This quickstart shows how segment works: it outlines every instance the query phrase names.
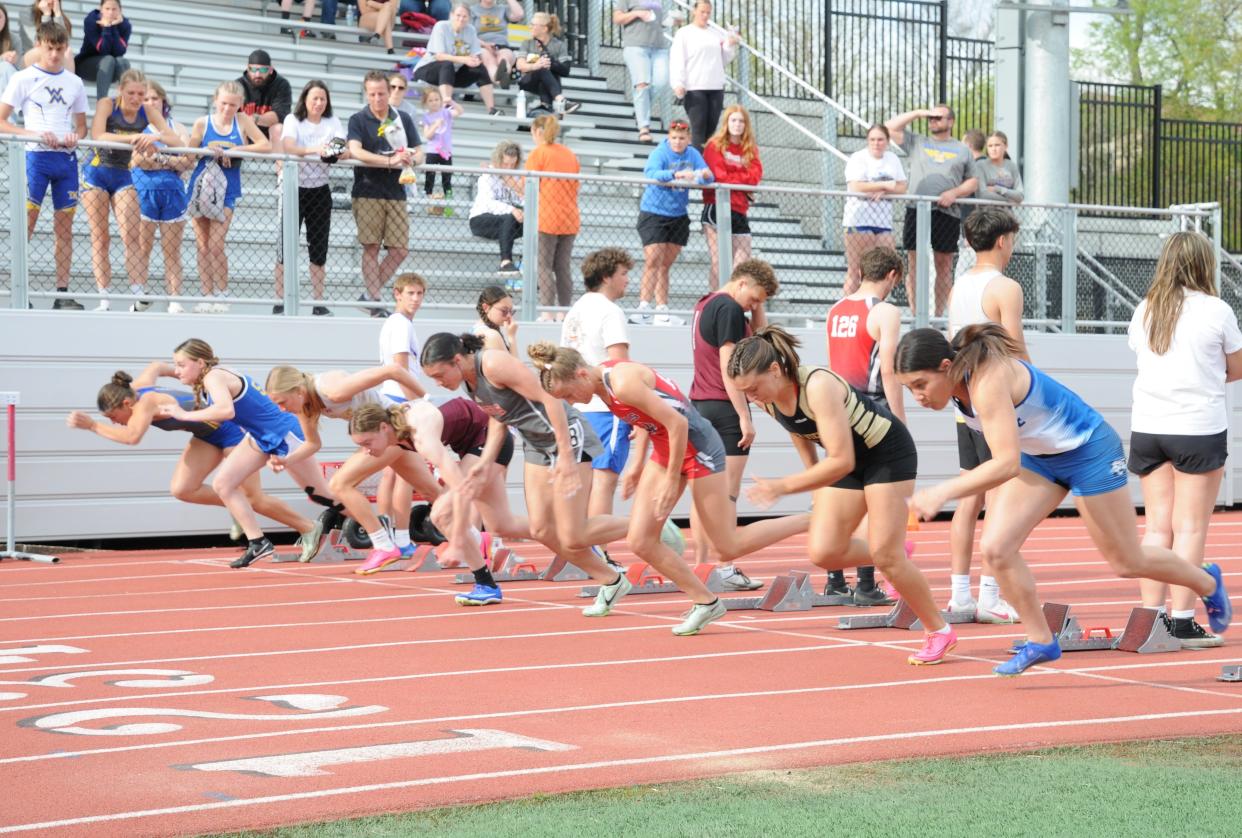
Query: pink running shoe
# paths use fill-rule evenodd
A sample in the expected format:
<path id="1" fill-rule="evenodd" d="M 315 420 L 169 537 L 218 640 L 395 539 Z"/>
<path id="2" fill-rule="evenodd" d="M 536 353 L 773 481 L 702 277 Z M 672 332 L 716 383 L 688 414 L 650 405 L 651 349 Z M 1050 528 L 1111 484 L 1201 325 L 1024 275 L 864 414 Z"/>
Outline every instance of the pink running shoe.
<path id="1" fill-rule="evenodd" d="M 371 550 L 365 562 L 353 572 L 358 575 L 369 575 L 377 572 L 389 565 L 399 561 L 403 558 L 399 549 L 385 550 L 376 548 Z"/>
<path id="2" fill-rule="evenodd" d="M 957 635 L 951 627 L 948 633 L 940 633 L 930 632 L 925 635 L 925 643 L 920 651 L 908 657 L 908 663 L 914 665 L 934 665 L 942 662 L 944 658 L 957 644 Z"/>

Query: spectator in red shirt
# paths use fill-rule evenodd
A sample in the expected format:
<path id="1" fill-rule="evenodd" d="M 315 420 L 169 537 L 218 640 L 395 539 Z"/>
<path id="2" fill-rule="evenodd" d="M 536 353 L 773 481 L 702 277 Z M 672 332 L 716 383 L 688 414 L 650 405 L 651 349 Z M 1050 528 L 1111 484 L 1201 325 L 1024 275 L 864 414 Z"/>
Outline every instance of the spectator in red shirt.
<path id="1" fill-rule="evenodd" d="M 538 273 L 539 301 L 541 306 L 569 307 L 572 301 L 571 259 L 574 242 L 581 226 L 578 199 L 579 184 L 578 180 L 541 178 L 539 182 L 538 237 Z M 581 170 L 575 154 L 565 146 L 556 142 L 560 125 L 557 117 L 545 113 L 532 121 L 531 133 L 537 144 L 527 159 L 527 170 L 577 174 Z M 564 320 L 564 312 L 551 313 L 543 311 L 538 320 Z"/>
<path id="2" fill-rule="evenodd" d="M 718 183 L 757 185 L 762 178 L 763 170 L 754 136 L 750 115 L 743 106 L 735 104 L 725 109 L 717 132 L 704 144 L 703 157 Z M 751 257 L 751 234 L 747 213 L 753 194 L 745 191 L 730 191 L 733 264 L 739 264 Z M 709 277 L 709 290 L 714 291 L 718 288 L 718 259 L 716 217 L 716 190 L 703 190 L 702 227 L 711 257 L 711 267 Z"/>

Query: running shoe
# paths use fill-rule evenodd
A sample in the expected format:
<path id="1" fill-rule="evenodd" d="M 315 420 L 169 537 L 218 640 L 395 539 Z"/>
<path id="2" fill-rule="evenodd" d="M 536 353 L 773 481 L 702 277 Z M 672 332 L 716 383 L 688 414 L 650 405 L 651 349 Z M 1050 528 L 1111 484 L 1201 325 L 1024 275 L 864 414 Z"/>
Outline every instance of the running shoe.
<path id="1" fill-rule="evenodd" d="M 854 587 L 852 594 L 853 604 L 856 606 L 884 606 L 893 604 L 894 600 L 888 597 L 882 589 L 878 586 L 874 586 L 869 589 L 864 589 L 860 587 Z"/>
<path id="2" fill-rule="evenodd" d="M 274 547 L 268 538 L 264 537 L 255 542 L 251 542 L 242 556 L 230 563 L 230 567 L 236 569 L 245 568 L 259 560 L 273 556 L 275 552 Z"/>
<path id="3" fill-rule="evenodd" d="M 324 531 L 321 519 L 314 522 L 311 530 L 301 535 L 298 541 L 300 552 L 298 560 L 304 564 L 313 560 L 320 550 L 324 537 Z"/>
<path id="4" fill-rule="evenodd" d="M 991 624 L 1011 624 L 1020 623 L 1020 618 L 1015 608 L 1002 598 L 998 598 L 995 603 L 987 606 L 977 604 L 975 622 Z"/>
<path id="5" fill-rule="evenodd" d="M 955 599 L 951 598 L 947 606 L 947 611 L 952 614 L 962 613 L 977 612 L 978 608 L 976 600 L 972 598 L 962 603 Z"/>
<path id="6" fill-rule="evenodd" d="M 328 507 L 318 516 L 318 523 L 322 529 L 322 532 L 327 533 L 334 529 L 339 529 L 341 526 L 345 517 L 342 509 L 337 507 Z"/>
<path id="7" fill-rule="evenodd" d="M 470 591 L 456 595 L 455 600 L 458 605 L 467 606 L 483 606 L 493 604 L 498 604 L 502 602 L 502 593 L 499 588 L 476 583 Z"/>
<path id="8" fill-rule="evenodd" d="M 825 596 L 836 596 L 853 597 L 853 590 L 847 583 L 841 582 L 837 582 L 830 576 L 826 582 L 823 592 Z"/>
<path id="9" fill-rule="evenodd" d="M 941 663 L 947 654 L 956 646 L 958 638 L 951 626 L 947 633 L 930 632 L 926 633 L 923 647 L 917 652 L 908 657 L 908 663 L 912 665 L 933 665 Z"/>
<path id="10" fill-rule="evenodd" d="M 1213 633 L 1222 634 L 1228 630 L 1232 615 L 1232 606 L 1223 582 L 1223 577 L 1219 566 L 1214 563 L 1208 563 L 1202 566 L 1216 581 L 1216 588 L 1211 594 L 1202 597 L 1209 621 L 1209 626 Z"/>
<path id="11" fill-rule="evenodd" d="M 358 575 L 369 575 L 375 573 L 392 564 L 402 559 L 401 553 L 398 549 L 386 550 L 373 547 L 364 563 L 353 572 Z"/>
<path id="12" fill-rule="evenodd" d="M 150 300 L 136 300 L 130 305 L 128 310 L 131 312 L 143 312 L 148 310 L 152 304 Z"/>
<path id="13" fill-rule="evenodd" d="M 723 575 L 722 582 L 724 591 L 752 591 L 762 588 L 764 583 L 750 579 L 743 571 L 735 566 L 732 566 L 732 572 L 728 575 Z"/>
<path id="14" fill-rule="evenodd" d="M 1055 661 L 1061 657 L 1062 652 L 1055 637 L 1052 642 L 1047 644 L 1039 644 L 1028 640 L 1020 646 L 1015 647 L 1014 654 L 1010 660 L 993 668 L 995 674 L 1003 676 L 1018 676 L 1030 667 L 1041 663 Z"/>
<path id="15" fill-rule="evenodd" d="M 605 562 L 610 568 L 621 574 L 626 574 L 626 567 L 611 559 L 610 555 L 604 546 L 600 545 L 591 545 L 590 552 L 598 558 Z"/>
<path id="16" fill-rule="evenodd" d="M 110 311 L 110 301 L 106 299 L 101 299 L 98 303 L 94 311 Z"/>
<path id="17" fill-rule="evenodd" d="M 691 609 L 683 615 L 684 621 L 671 629 L 672 633 L 678 636 L 690 636 L 698 633 L 710 623 L 726 615 L 727 610 L 723 602 L 718 598 L 711 603 L 705 604 L 694 604 Z"/>
<path id="18" fill-rule="evenodd" d="M 1190 649 L 1209 648 L 1219 647 L 1223 645 L 1223 638 L 1219 636 L 1208 632 L 1193 618 L 1184 619 L 1174 618 L 1170 620 L 1170 633 L 1181 642 L 1182 648 Z"/>
<path id="19" fill-rule="evenodd" d="M 633 586 L 625 573 L 618 572 L 618 578 L 610 584 L 600 586 L 594 603 L 581 611 L 585 617 L 600 617 L 607 616 L 618 601 L 631 591 Z"/>
<path id="20" fill-rule="evenodd" d="M 53 310 L 84 310 L 84 306 L 72 298 L 64 297 L 59 297 L 54 300 L 52 307 Z"/>
<path id="21" fill-rule="evenodd" d="M 181 314 L 185 312 L 183 305 L 177 302 L 170 302 L 166 311 L 170 314 Z"/>
<path id="22" fill-rule="evenodd" d="M 412 559 L 415 555 L 418 549 L 417 545 L 412 543 L 397 547 L 402 559 Z"/>

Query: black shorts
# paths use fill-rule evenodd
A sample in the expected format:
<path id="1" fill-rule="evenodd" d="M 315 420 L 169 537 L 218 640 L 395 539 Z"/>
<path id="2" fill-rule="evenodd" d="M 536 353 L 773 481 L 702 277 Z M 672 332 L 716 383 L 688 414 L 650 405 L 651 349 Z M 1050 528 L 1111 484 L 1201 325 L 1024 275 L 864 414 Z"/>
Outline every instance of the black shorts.
<path id="1" fill-rule="evenodd" d="M 1156 434 L 1131 432 L 1128 466 L 1130 471 L 1140 476 L 1145 476 L 1167 462 L 1171 462 L 1175 471 L 1188 474 L 1202 474 L 1214 471 L 1223 467 L 1227 459 L 1228 431 L 1210 435 L 1190 435 Z"/>
<path id="2" fill-rule="evenodd" d="M 965 422 L 957 421 L 957 439 L 960 469 L 969 471 L 990 460 L 992 456 L 990 449 L 983 434 L 970 428 Z"/>
<path id="3" fill-rule="evenodd" d="M 748 215 L 730 210 L 731 222 L 731 235 L 751 235 Z M 717 203 L 705 204 L 701 216 L 702 225 L 716 227 L 716 211 Z"/>
<path id="4" fill-rule="evenodd" d="M 931 215 L 931 244 L 933 252 L 942 253 L 957 253 L 961 223 L 957 217 L 933 208 Z M 916 211 L 913 206 L 907 206 L 902 240 L 904 250 L 913 251 L 917 248 L 917 228 Z"/>
<path id="5" fill-rule="evenodd" d="M 503 467 L 507 468 L 511 461 L 515 450 L 514 435 L 506 431 L 504 441 L 500 450 L 496 458 L 495 462 Z M 473 455 L 477 457 L 481 457 L 483 452 L 483 446 L 477 446 L 468 450 L 464 453 Z"/>
<path id="6" fill-rule="evenodd" d="M 658 244 L 675 244 L 683 247 L 687 244 L 689 236 L 689 215 L 675 216 L 668 216 L 646 212 L 640 212 L 637 228 L 643 247 Z"/>
<path id="7" fill-rule="evenodd" d="M 692 400 L 692 404 L 719 434 L 723 443 L 726 457 L 737 456 L 749 456 L 749 450 L 740 448 L 739 444 L 742 438 L 740 419 L 732 403 L 727 400 Z"/>
<path id="8" fill-rule="evenodd" d="M 901 422 L 895 420 L 882 440 L 872 448 L 867 448 L 860 438 L 854 437 L 855 469 L 832 485 L 833 488 L 861 491 L 867 485 L 911 481 L 916 479 L 918 462 L 917 451 L 910 433 Z"/>

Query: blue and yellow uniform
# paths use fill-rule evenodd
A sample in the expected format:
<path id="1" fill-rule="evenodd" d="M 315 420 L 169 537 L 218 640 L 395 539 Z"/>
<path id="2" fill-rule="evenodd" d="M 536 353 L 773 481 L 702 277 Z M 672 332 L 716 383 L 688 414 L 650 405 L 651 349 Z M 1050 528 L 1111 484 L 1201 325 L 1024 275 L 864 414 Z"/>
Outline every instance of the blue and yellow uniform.
<path id="1" fill-rule="evenodd" d="M 165 431 L 184 431 L 205 442 L 222 450 L 234 447 L 242 441 L 246 433 L 232 421 L 213 422 L 180 420 L 169 417 L 163 417 L 152 420 L 153 426 Z M 182 409 L 188 411 L 195 409 L 195 399 L 192 393 L 180 390 L 153 386 L 136 389 L 136 393 L 139 399 L 152 392 L 173 397 Z"/>

